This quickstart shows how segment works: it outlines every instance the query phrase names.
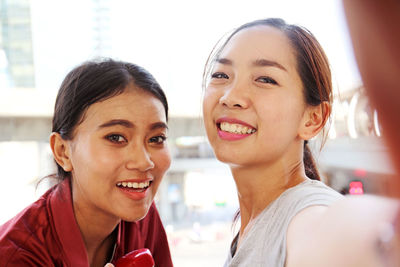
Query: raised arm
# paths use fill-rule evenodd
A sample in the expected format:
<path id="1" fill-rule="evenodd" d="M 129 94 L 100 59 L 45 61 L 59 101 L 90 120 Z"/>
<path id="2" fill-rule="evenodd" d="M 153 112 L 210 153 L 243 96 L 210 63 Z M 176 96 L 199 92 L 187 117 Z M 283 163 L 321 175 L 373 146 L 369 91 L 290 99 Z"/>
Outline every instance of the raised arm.
<path id="1" fill-rule="evenodd" d="M 400 1 L 396 0 L 385 0 L 381 1 L 373 0 L 343 0 L 344 8 L 353 45 L 354 51 L 363 82 L 372 104 L 377 108 L 380 123 L 383 127 L 383 134 L 389 147 L 392 158 L 398 173 L 400 173 L 400 140 L 399 136 L 400 130 L 400 84 L 399 80 L 400 76 Z M 397 197 L 400 197 L 400 179 L 397 179 L 395 188 Z"/>

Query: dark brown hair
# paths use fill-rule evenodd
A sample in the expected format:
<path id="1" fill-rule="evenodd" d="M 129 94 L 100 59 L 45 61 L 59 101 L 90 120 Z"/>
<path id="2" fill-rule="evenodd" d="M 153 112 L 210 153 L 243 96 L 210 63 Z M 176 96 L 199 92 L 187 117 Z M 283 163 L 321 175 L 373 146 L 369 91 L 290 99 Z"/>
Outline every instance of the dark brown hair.
<path id="1" fill-rule="evenodd" d="M 128 84 L 132 83 L 137 87 L 145 91 L 150 93 L 160 100 L 163 105 L 165 110 L 166 117 L 168 120 L 168 106 L 166 97 L 160 86 L 152 75 L 145 69 L 135 64 L 109 59 L 104 59 L 97 61 L 88 61 L 76 67 L 68 73 L 61 85 L 56 100 L 52 125 L 52 132 L 56 132 L 60 134 L 63 139 L 68 140 L 72 139 L 74 130 L 82 120 L 85 112 L 92 104 L 102 101 L 117 95 L 123 93 Z M 57 164 L 57 173 L 54 177 L 60 180 L 67 178 L 70 174 L 64 171 L 62 167 Z"/>
<path id="2" fill-rule="evenodd" d="M 317 106 L 325 102 L 332 103 L 332 90 L 331 73 L 328 60 L 321 46 L 312 33 L 303 27 L 295 25 L 287 24 L 284 20 L 277 18 L 267 18 L 269 19 L 258 20 L 244 24 L 233 31 L 225 40 L 219 48 L 214 48 L 207 61 L 203 76 L 203 88 L 205 86 L 213 64 L 215 59 L 218 58 L 222 51 L 235 34 L 245 29 L 257 26 L 270 26 L 281 30 L 288 38 L 295 54 L 297 65 L 297 70 L 302 81 L 303 93 L 305 101 L 308 105 Z M 311 152 L 308 146 L 307 139 L 304 143 L 303 159 L 306 175 L 310 178 L 316 180 L 321 180 Z M 331 112 L 322 105 L 323 113 L 325 114 Z M 324 139 L 327 138 L 324 131 Z"/>

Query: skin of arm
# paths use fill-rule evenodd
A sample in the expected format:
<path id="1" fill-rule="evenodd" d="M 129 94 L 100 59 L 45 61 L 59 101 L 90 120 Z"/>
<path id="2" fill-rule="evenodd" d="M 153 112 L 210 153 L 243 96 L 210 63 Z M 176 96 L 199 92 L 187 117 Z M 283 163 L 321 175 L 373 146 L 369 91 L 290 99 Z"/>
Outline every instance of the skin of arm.
<path id="1" fill-rule="evenodd" d="M 292 251 L 293 255 L 287 259 L 294 259 L 288 262 L 291 266 L 302 267 L 335 267 L 339 266 L 344 267 L 362 267 L 399 266 L 397 265 L 384 265 L 385 261 L 389 259 L 389 256 L 379 253 L 378 245 L 378 239 L 387 228 L 387 222 L 391 222 L 394 218 L 398 203 L 392 200 L 386 198 L 373 196 L 349 197 L 345 199 L 337 202 L 328 208 L 323 215 L 319 217 L 313 230 L 309 232 L 306 240 Z M 399 259 L 393 258 L 394 253 L 390 258 L 390 261 L 399 263 Z"/>
<path id="2" fill-rule="evenodd" d="M 324 206 L 317 205 L 306 208 L 297 214 L 292 220 L 289 225 L 287 232 L 287 245 L 286 243 L 287 250 L 286 267 L 293 267 L 298 266 L 297 264 L 299 260 L 298 257 L 302 257 L 302 255 L 298 253 L 301 249 L 303 247 L 309 243 L 316 228 L 320 227 L 320 223 L 328 208 Z"/>
<path id="3" fill-rule="evenodd" d="M 391 156 L 398 174 L 400 171 L 400 138 L 397 137 L 400 130 L 400 107 L 399 103 L 400 97 L 400 84 L 398 80 L 400 75 L 400 33 L 399 29 L 400 21 L 400 2 L 397 0 L 385 0 L 381 1 L 369 0 L 343 0 L 344 9 L 358 67 L 366 90 L 372 104 L 377 108 L 379 120 L 383 128 L 383 136 L 388 145 Z M 388 193 L 393 196 L 400 197 L 400 179 L 393 179 L 391 189 Z"/>
<path id="4" fill-rule="evenodd" d="M 398 251 L 400 247 L 399 238 L 393 237 L 388 248 L 381 250 L 379 241 L 383 234 L 394 220 L 399 206 L 398 202 L 387 198 L 371 196 L 364 196 L 360 197 L 350 197 L 336 203 L 326 211 L 315 230 L 311 232 L 304 246 L 297 246 L 288 253 L 288 264 L 292 263 L 294 258 L 297 267 L 338 266 L 366 267 L 387 266 L 399 266 L 400 261 Z M 400 72 L 400 33 L 397 28 L 400 23 L 400 2 L 393 0 L 378 1 L 370 0 L 343 0 L 346 17 L 358 66 L 367 92 L 373 105 L 377 108 L 380 122 L 384 130 L 383 136 L 388 145 L 393 161 L 398 172 L 400 171 L 400 140 L 398 136 L 400 129 L 400 107 L 399 103 L 400 93 L 398 79 Z M 398 177 L 392 180 L 388 195 L 400 197 L 400 185 Z M 288 247 L 290 237 L 288 232 Z"/>

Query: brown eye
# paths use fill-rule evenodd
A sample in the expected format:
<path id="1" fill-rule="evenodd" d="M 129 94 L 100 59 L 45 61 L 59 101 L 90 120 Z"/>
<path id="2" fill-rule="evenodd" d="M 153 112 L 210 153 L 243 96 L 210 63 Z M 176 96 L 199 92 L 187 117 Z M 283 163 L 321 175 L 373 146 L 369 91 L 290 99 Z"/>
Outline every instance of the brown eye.
<path id="1" fill-rule="evenodd" d="M 156 137 L 151 137 L 149 140 L 150 143 L 161 144 L 163 144 L 166 140 L 167 138 L 164 136 L 154 136 Z"/>
<path id="2" fill-rule="evenodd" d="M 222 72 L 217 72 L 213 74 L 212 74 L 211 78 L 218 79 L 229 79 L 229 76 L 226 74 Z"/>
<path id="3" fill-rule="evenodd" d="M 117 144 L 122 143 L 127 142 L 127 141 L 124 136 L 117 134 L 113 134 L 106 136 L 106 140 L 107 139 L 113 143 L 119 143 Z"/>

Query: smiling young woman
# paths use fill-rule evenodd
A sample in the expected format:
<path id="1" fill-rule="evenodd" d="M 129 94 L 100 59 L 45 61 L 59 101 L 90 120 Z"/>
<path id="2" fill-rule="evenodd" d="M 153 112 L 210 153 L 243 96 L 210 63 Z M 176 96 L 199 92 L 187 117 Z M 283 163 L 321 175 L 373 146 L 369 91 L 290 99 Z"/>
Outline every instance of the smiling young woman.
<path id="1" fill-rule="evenodd" d="M 0 266 L 103 266 L 108 262 L 113 262 L 130 251 L 141 248 L 149 248 L 158 266 L 172 266 L 166 235 L 153 201 L 159 185 L 170 164 L 170 155 L 166 144 L 168 109 L 166 97 L 155 79 L 145 69 L 133 64 L 110 60 L 97 62 L 87 62 L 73 69 L 63 81 L 56 100 L 50 144 L 58 170 L 56 177 L 60 182 L 43 195 L 39 200 L 28 207 L 0 228 Z"/>
<path id="2" fill-rule="evenodd" d="M 209 59 L 205 72 L 205 87 L 203 106 L 204 122 L 208 138 L 217 158 L 229 165 L 237 187 L 240 209 L 240 231 L 233 241 L 225 266 L 295 266 L 296 258 L 292 257 L 294 251 L 307 240 L 307 235 L 319 221 L 327 206 L 343 196 L 318 181 L 319 176 L 306 142 L 321 132 L 329 117 L 332 92 L 330 71 L 327 59 L 320 45 L 311 33 L 302 27 L 286 24 L 282 19 L 265 19 L 244 24 L 235 30 Z"/>

